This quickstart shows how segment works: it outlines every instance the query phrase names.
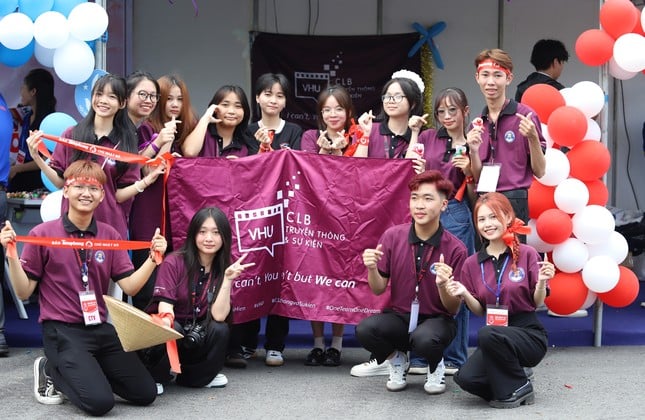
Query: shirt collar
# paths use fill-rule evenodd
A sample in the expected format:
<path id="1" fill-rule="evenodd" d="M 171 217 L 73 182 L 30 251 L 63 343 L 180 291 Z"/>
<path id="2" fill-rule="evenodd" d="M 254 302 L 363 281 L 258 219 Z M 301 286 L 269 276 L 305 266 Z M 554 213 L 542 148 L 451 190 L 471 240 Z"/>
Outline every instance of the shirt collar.
<path id="1" fill-rule="evenodd" d="M 494 257 L 490 255 L 487 252 L 485 247 L 483 247 L 477 254 L 477 259 L 480 264 L 489 259 Z M 511 255 L 509 254 L 509 250 L 508 248 L 500 255 L 500 259 L 505 255 Z"/>
<path id="2" fill-rule="evenodd" d="M 71 222 L 68 216 L 68 212 L 63 215 L 63 226 L 65 230 L 69 234 L 73 234 L 79 232 L 83 233 L 88 232 L 92 234 L 93 236 L 97 236 L 97 226 L 95 218 L 93 217 L 88 228 L 84 231 L 80 230 L 78 227 Z"/>
<path id="3" fill-rule="evenodd" d="M 392 132 L 389 128 L 387 124 L 387 121 L 384 121 L 380 124 L 379 129 L 379 133 L 386 136 L 402 138 L 403 139 L 407 142 L 409 142 L 411 137 L 411 129 L 408 127 L 403 135 L 397 135 Z"/>
<path id="4" fill-rule="evenodd" d="M 447 139 L 452 137 L 448 134 L 446 127 L 442 126 L 438 129 L 437 133 L 437 137 L 439 138 L 443 138 Z"/>
<path id="5" fill-rule="evenodd" d="M 423 240 L 418 237 L 414 229 L 414 221 L 410 227 L 409 235 L 408 238 L 408 242 L 412 245 L 417 245 L 422 243 L 425 245 L 429 245 L 438 248 L 441 243 L 441 239 L 443 232 L 443 227 L 439 223 L 439 227 L 433 236 L 426 240 Z"/>
<path id="6" fill-rule="evenodd" d="M 517 107 L 518 103 L 512 99 L 509 99 L 507 104 L 503 108 L 500 113 L 500 116 L 505 115 L 515 115 L 517 112 Z M 483 110 L 481 116 L 484 120 L 488 120 L 489 111 L 487 105 Z"/>

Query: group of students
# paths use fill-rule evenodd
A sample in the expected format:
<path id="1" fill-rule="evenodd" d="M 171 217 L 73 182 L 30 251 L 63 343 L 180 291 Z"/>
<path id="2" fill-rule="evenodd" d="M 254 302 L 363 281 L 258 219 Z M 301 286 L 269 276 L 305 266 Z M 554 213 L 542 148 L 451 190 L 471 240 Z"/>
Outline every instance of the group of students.
<path id="1" fill-rule="evenodd" d="M 219 87 L 201 118 L 194 116 L 186 84 L 173 74 L 156 80 L 144 72 L 135 72 L 126 79 L 109 73 L 97 80 L 92 90 L 92 107 L 86 117 L 62 135 L 79 141 L 154 158 L 165 156 L 238 158 L 287 148 L 326 155 L 410 159 L 417 175 L 410 181 L 410 223 L 389 228 L 374 246 L 363 253 L 369 284 L 375 295 L 391 289 L 391 302 L 383 313 L 366 318 L 356 327 L 357 338 L 371 354 L 371 361 L 352 367 L 352 376 L 389 375 L 387 390 L 404 390 L 412 357 L 418 360 L 417 370 L 427 374 L 426 393 L 444 393 L 446 371 L 451 368 L 457 385 L 489 401 L 492 407 L 513 407 L 533 402 L 533 389 L 523 368 L 537 365 L 546 352 L 546 333 L 533 312 L 546 295 L 546 282 L 553 274 L 553 264 L 541 261 L 536 251 L 518 241 L 519 219 L 527 220 L 527 190 L 533 178 L 544 174 L 544 143 L 536 114 L 526 106 L 505 97 L 512 78 L 512 61 L 505 51 L 495 49 L 482 51 L 475 60 L 476 78 L 486 101 L 480 124 L 468 124 L 470 110 L 464 92 L 456 87 L 442 90 L 435 99 L 434 116 L 438 129 L 421 129 L 428 121 L 423 112 L 421 77 L 409 71 L 395 73 L 382 89 L 382 112 L 375 117 L 370 109 L 358 118 L 360 138 L 348 136 L 355 115 L 349 93 L 340 85 L 322 90 L 317 103 L 318 129 L 305 130 L 280 118 L 290 92 L 287 78 L 280 74 L 264 74 L 256 80 L 255 93 L 260 118 L 250 125 L 251 111 L 245 92 L 237 85 Z M 61 218 L 35 227 L 30 236 L 152 240 L 150 249 L 134 250 L 130 261 L 125 250 L 58 249 L 25 242 L 21 260 L 12 252 L 8 256 L 11 280 L 19 297 L 26 298 L 39 286 L 45 355 L 34 362 L 35 396 L 42 404 L 61 404 L 64 396 L 93 416 L 107 413 L 115 403 L 112 392 L 137 404 L 150 404 L 169 382 L 192 387 L 223 387 L 229 380 L 220 372 L 223 366 L 244 367 L 257 348 L 260 320 L 231 326 L 231 282 L 254 262 L 245 262 L 246 254 L 231 264 L 231 226 L 220 208 L 199 209 L 190 222 L 184 244 L 160 262 L 158 255 L 170 251 L 162 231 L 163 175 L 168 168 L 162 159 L 145 166 L 124 163 L 59 145 L 48 162 L 37 150 L 44 132 L 33 129 L 25 141 L 34 164 L 62 191 L 66 200 Z M 108 320 L 103 297 L 113 280 L 136 304 L 186 335 L 179 343 L 180 372 L 171 372 L 171 359 L 162 346 L 125 354 Z M 333 324 L 331 345 L 325 346 L 323 322 L 312 321 L 314 343 L 305 365 L 340 366 L 344 325 Z M 266 364 L 280 367 L 290 320 L 270 314 L 266 328 Z M 492 321 L 479 332 L 479 348 L 468 358 L 468 310 Z M 11 247 L 16 236 L 8 221 L 0 234 L 2 245 Z M 498 191 L 482 195 L 475 189 L 478 182 Z M 475 228 L 485 246 L 475 254 Z"/>

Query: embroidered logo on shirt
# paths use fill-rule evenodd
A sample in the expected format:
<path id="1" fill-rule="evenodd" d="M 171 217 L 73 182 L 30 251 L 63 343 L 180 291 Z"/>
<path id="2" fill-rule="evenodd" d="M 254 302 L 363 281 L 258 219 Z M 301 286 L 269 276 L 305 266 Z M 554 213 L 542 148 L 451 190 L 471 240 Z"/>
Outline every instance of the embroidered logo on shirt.
<path id="1" fill-rule="evenodd" d="M 94 258 L 96 262 L 102 264 L 105 260 L 105 254 L 103 251 L 99 250 L 95 252 L 94 257 Z"/>
<path id="2" fill-rule="evenodd" d="M 513 131 L 509 130 L 504 135 L 504 139 L 507 143 L 511 143 L 515 141 L 515 134 Z"/>

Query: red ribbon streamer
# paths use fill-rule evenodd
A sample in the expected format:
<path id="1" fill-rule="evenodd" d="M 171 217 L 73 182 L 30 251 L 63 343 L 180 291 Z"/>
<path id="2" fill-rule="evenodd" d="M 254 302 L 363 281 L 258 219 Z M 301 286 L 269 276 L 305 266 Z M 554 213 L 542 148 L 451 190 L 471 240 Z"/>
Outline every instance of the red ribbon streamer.
<path id="1" fill-rule="evenodd" d="M 171 371 L 177 374 L 181 373 L 181 370 L 176 340 L 173 339 L 166 342 L 166 349 L 170 363 Z M 160 326 L 165 326 L 163 320 L 167 318 L 170 320 L 170 327 L 172 328 L 174 324 L 174 315 L 168 312 L 156 314 L 151 314 L 152 321 L 156 324 Z"/>
<path id="2" fill-rule="evenodd" d="M 353 156 L 358 146 L 358 141 L 351 143 L 352 136 L 357 140 L 363 137 L 364 133 L 361 129 L 359 125 L 356 124 L 354 119 L 352 117 L 351 121 L 351 125 L 347 133 L 345 133 L 345 137 L 350 144 L 346 150 L 343 156 Z"/>
<path id="3" fill-rule="evenodd" d="M 74 238 L 39 237 L 29 236 L 16 236 L 14 241 L 7 244 L 7 257 L 18 258 L 16 246 L 16 242 L 30 243 L 35 245 L 59 248 L 82 249 L 113 249 L 122 250 L 145 249 L 150 248 L 150 242 L 142 241 L 112 240 L 96 239 Z"/>

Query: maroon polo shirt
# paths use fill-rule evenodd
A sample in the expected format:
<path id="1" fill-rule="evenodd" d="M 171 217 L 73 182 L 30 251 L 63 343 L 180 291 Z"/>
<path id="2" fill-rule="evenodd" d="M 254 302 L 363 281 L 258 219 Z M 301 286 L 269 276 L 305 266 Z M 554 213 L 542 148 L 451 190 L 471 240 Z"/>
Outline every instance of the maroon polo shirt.
<path id="1" fill-rule="evenodd" d="M 300 150 L 311 153 L 319 153 L 320 149 L 321 148 L 317 145 L 317 141 L 319 137 L 319 130 L 315 129 L 309 129 L 304 132 L 301 139 L 300 146 Z"/>
<path id="2" fill-rule="evenodd" d="M 81 278 L 81 270 L 79 250 L 75 249 L 48 247 L 25 243 L 21 256 L 22 266 L 29 279 L 38 281 L 40 313 L 39 322 L 51 320 L 72 323 L 83 323 L 84 321 L 79 299 L 79 291 L 85 290 Z M 117 281 L 129 276 L 133 273 L 133 267 L 126 250 L 104 250 L 94 249 L 85 251 L 88 268 L 89 289 L 95 292 L 102 323 L 107 321 L 107 312 L 103 297 L 108 291 L 110 280 Z M 78 238 L 97 238 L 111 240 L 121 240 L 120 235 L 113 227 L 94 218 L 86 231 L 82 232 L 64 214 L 61 218 L 40 224 L 30 231 L 29 236 L 42 237 L 69 238 L 70 240 Z"/>
<path id="3" fill-rule="evenodd" d="M 173 310 L 177 321 L 183 324 L 187 321 L 192 320 L 193 315 L 192 292 L 194 286 L 196 289 L 196 297 L 195 301 L 196 313 L 196 319 L 201 319 L 207 315 L 208 307 L 208 292 L 210 284 L 207 276 L 202 276 L 189 284 L 188 271 L 183 260 L 183 256 L 177 253 L 172 253 L 166 257 L 160 266 L 157 275 L 153 295 L 153 301 L 157 302 L 162 301 L 173 305 Z M 150 309 L 156 310 L 156 305 Z"/>
<path id="4" fill-rule="evenodd" d="M 203 145 L 197 157 L 224 157 L 231 156 L 244 157 L 252 154 L 249 150 L 244 138 L 234 137 L 229 145 L 223 148 L 223 138 L 216 133 L 212 134 L 210 125 L 206 132 Z"/>
<path id="5" fill-rule="evenodd" d="M 368 157 L 383 158 L 405 158 L 406 153 L 409 145 L 411 134 L 411 130 L 408 128 L 406 132 L 402 136 L 393 134 L 386 123 L 373 123 L 369 138 Z"/>
<path id="6" fill-rule="evenodd" d="M 465 178 L 463 171 L 452 164 L 452 158 L 455 154 L 455 149 L 452 144 L 452 140 L 444 126 L 438 130 L 432 129 L 428 129 L 421 132 L 418 137 L 418 143 L 424 144 L 424 157 L 426 160 L 426 169 L 431 169 L 438 170 L 442 175 L 453 183 L 454 189 L 452 196 L 448 198 L 453 198 L 455 193 L 461 186 Z"/>
<path id="7" fill-rule="evenodd" d="M 543 151 L 546 147 L 546 142 L 542 135 L 540 122 L 536 112 L 524 104 L 509 100 L 508 104 L 504 107 L 499 116 L 496 125 L 488 119 L 488 108 L 484 108 L 481 117 L 484 121 L 481 146 L 479 152 L 482 163 L 498 163 L 502 165 L 496 191 L 506 191 L 523 188 L 528 189 L 532 182 L 533 176 L 530 161 L 530 150 L 528 142 L 528 138 L 519 133 L 520 118 L 515 115 L 519 113 L 526 116 L 531 112 L 533 113 L 531 119 L 536 127 Z"/>
<path id="8" fill-rule="evenodd" d="M 536 309 L 533 297 L 539 275 L 539 256 L 536 250 L 528 245 L 520 244 L 519 258 L 517 263 L 518 273 L 514 274 L 511 267 L 512 261 L 509 250 L 499 256 L 499 260 L 487 254 L 485 248 L 476 254 L 472 255 L 465 261 L 461 274 L 458 279 L 480 303 L 483 306 L 496 303 L 497 283 L 500 272 L 501 274 L 500 291 L 499 295 L 500 299 L 499 303 L 508 307 L 510 315 L 525 312 L 532 312 Z M 501 271 L 508 256 L 508 262 L 503 272 Z M 484 273 L 482 278 L 482 266 Z"/>
<path id="9" fill-rule="evenodd" d="M 102 166 L 107 178 L 104 188 L 105 192 L 105 197 L 94 212 L 94 217 L 99 221 L 104 222 L 114 227 L 121 235 L 123 239 L 128 238 L 128 219 L 133 200 L 129 199 L 121 203 L 116 203 L 116 189 L 127 187 L 140 179 L 140 165 L 130 164 L 123 174 L 118 175 L 115 161 L 109 158 L 104 166 L 105 158 L 95 155 L 91 155 L 93 160 Z M 62 178 L 64 172 L 72 162 L 75 149 L 59 144 L 54 150 L 49 164 Z M 97 145 L 115 149 L 117 142 L 105 136 L 98 140 Z M 61 212 L 65 213 L 69 208 L 68 199 L 63 199 Z M 71 138 L 72 128 L 67 128 L 61 137 Z"/>
<path id="10" fill-rule="evenodd" d="M 146 187 L 143 193 L 139 193 L 134 197 L 129 219 L 129 236 L 131 240 L 150 240 L 153 236 L 156 228 L 161 228 L 162 214 L 163 180 L 163 175 L 160 175 L 150 186 Z M 149 143 L 155 133 L 154 129 L 148 122 L 144 122 L 138 129 L 139 148 Z"/>
<path id="11" fill-rule="evenodd" d="M 419 283 L 419 313 L 425 315 L 439 315 L 454 316 L 442 304 L 436 282 L 436 275 L 431 272 L 432 264 L 439 261 L 440 255 L 444 254 L 444 262 L 452 267 L 454 273 L 459 273 L 467 256 L 467 250 L 460 240 L 440 226 L 437 232 L 427 241 L 423 241 L 416 236 L 413 224 L 401 224 L 387 229 L 380 238 L 379 243 L 383 245 L 383 256 L 377 266 L 380 274 L 390 280 L 391 295 L 390 304 L 391 309 L 399 313 L 410 313 L 411 304 L 414 298 L 417 281 L 416 265 L 417 259 L 421 258 L 421 266 L 427 268 Z M 416 257 L 418 248 L 422 250 L 418 253 L 426 257 Z"/>

